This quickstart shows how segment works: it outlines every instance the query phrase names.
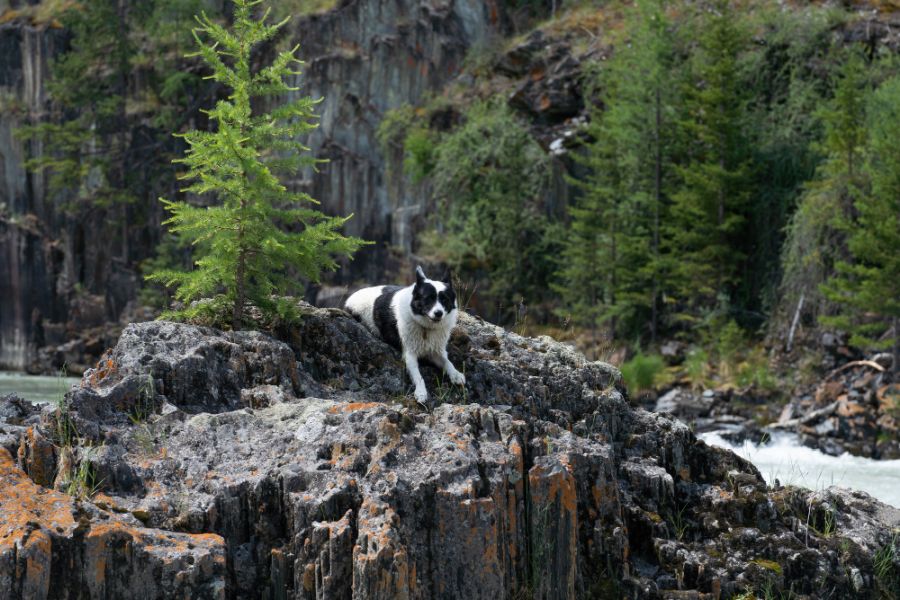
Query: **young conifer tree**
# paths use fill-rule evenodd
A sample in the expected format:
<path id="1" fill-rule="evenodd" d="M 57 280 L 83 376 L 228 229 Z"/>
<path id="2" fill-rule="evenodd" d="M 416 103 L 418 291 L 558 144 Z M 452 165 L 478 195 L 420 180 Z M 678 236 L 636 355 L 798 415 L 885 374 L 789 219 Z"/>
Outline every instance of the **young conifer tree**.
<path id="1" fill-rule="evenodd" d="M 658 329 L 662 272 L 660 252 L 660 224 L 664 217 L 666 188 L 672 170 L 670 114 L 674 103 L 673 92 L 676 75 L 673 56 L 673 37 L 662 0 L 650 0 L 628 10 L 625 23 L 625 35 L 617 42 L 615 52 L 597 78 L 604 110 L 594 109 L 587 131 L 593 139 L 583 155 L 574 155 L 574 159 L 591 171 L 587 177 L 570 181 L 584 193 L 569 210 L 571 219 L 564 246 L 562 266 L 557 274 L 558 282 L 554 287 L 567 305 L 563 313 L 596 333 L 599 326 L 606 328 L 613 336 L 649 333 L 642 328 L 648 324 L 651 338 L 655 338 Z"/>
<path id="2" fill-rule="evenodd" d="M 851 342 L 861 347 L 889 349 L 893 355 L 893 372 L 895 379 L 900 370 L 900 261 L 900 76 L 895 76 L 882 84 L 872 96 L 868 106 L 868 138 L 865 150 L 865 164 L 856 166 L 864 171 L 869 183 L 866 190 L 858 190 L 853 199 L 854 212 L 841 217 L 843 229 L 847 231 L 847 244 L 851 260 L 836 262 L 836 274 L 823 286 L 823 291 L 829 299 L 839 304 L 841 308 L 839 316 L 823 318 L 826 323 L 851 331 Z"/>
<path id="3" fill-rule="evenodd" d="M 849 260 L 847 224 L 851 218 L 855 199 L 866 186 L 863 155 L 866 138 L 866 103 L 870 93 L 865 59 L 859 49 L 853 47 L 846 55 L 836 73 L 833 97 L 816 111 L 823 128 L 823 140 L 813 143 L 813 149 L 824 157 L 817 169 L 815 178 L 807 183 L 788 228 L 783 253 L 782 293 L 792 306 L 801 296 L 805 299 L 806 310 L 815 317 L 833 315 L 839 308 L 822 290 L 823 284 L 834 275 L 836 262 Z"/>
<path id="4" fill-rule="evenodd" d="M 683 184 L 672 196 L 671 218 L 667 224 L 670 253 L 678 258 L 673 263 L 674 295 L 681 309 L 675 317 L 689 327 L 698 320 L 705 311 L 716 308 L 721 298 L 728 298 L 738 279 L 744 255 L 741 251 L 749 196 L 747 185 L 750 165 L 745 136 L 745 96 L 741 76 L 739 58 L 749 39 L 731 2 L 716 0 L 704 6 L 698 24 L 698 49 L 690 64 L 692 72 L 684 97 L 685 116 L 682 123 L 688 144 L 689 161 L 679 169 Z"/>
<path id="5" fill-rule="evenodd" d="M 267 112 L 258 109 L 266 99 L 283 97 L 298 91 L 286 81 L 297 74 L 302 61 L 296 58 L 297 47 L 279 53 L 270 65 L 255 71 L 251 68 L 252 48 L 273 38 L 285 22 L 267 24 L 268 11 L 256 20 L 252 9 L 263 0 L 234 0 L 234 23 L 229 30 L 202 14 L 194 33 L 201 59 L 213 70 L 209 77 L 231 90 L 227 98 L 219 101 L 209 113 L 210 131 L 194 130 L 182 135 L 189 145 L 185 158 L 177 160 L 188 167 L 182 178 L 194 181 L 182 191 L 212 198 L 210 206 L 197 206 L 181 201 L 162 200 L 171 216 L 166 222 L 174 233 L 194 244 L 195 268 L 188 272 L 160 270 L 147 277 L 176 288 L 175 297 L 187 306 L 165 316 L 184 318 L 230 310 L 232 327 L 237 330 L 244 323 L 246 303 L 252 303 L 266 316 L 289 317 L 295 304 L 275 296 L 292 287 L 291 270 L 317 282 L 322 271 L 337 268 L 336 257 L 351 256 L 364 242 L 342 235 L 338 229 L 351 217 L 328 217 L 308 205 L 317 203 L 308 194 L 289 191 L 277 176 L 317 162 L 298 138 L 315 127 L 314 101 L 309 97 L 298 97 Z M 203 298 L 211 298 L 211 302 L 190 303 Z"/>

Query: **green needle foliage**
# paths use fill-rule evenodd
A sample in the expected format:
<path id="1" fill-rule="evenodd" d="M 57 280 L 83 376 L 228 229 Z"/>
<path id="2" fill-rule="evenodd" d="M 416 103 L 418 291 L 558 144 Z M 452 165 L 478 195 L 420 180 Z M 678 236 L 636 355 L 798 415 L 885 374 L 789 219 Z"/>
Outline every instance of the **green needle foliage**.
<path id="1" fill-rule="evenodd" d="M 854 194 L 853 210 L 841 216 L 843 229 L 848 232 L 847 243 L 851 260 L 837 261 L 835 275 L 822 288 L 829 299 L 841 305 L 842 309 L 840 316 L 822 319 L 827 323 L 852 332 L 851 343 L 860 347 L 892 349 L 895 374 L 899 372 L 900 348 L 900 224 L 900 76 L 895 76 L 884 83 L 873 93 L 868 105 L 868 135 L 864 170 L 869 185 Z"/>
<path id="2" fill-rule="evenodd" d="M 673 96 L 677 74 L 673 61 L 674 37 L 661 0 L 641 4 L 628 13 L 625 30 L 630 36 L 619 41 L 616 52 L 597 78 L 604 109 L 594 108 L 587 132 L 593 140 L 584 153 L 573 157 L 590 171 L 583 179 L 570 178 L 570 182 L 582 190 L 584 195 L 569 209 L 571 222 L 563 251 L 558 283 L 553 286 L 565 302 L 563 314 L 590 328 L 596 340 L 598 326 L 607 329 L 612 336 L 648 333 L 656 338 L 662 283 L 660 244 L 661 223 L 666 211 L 665 194 L 672 178 Z"/>
<path id="3" fill-rule="evenodd" d="M 167 317 L 188 318 L 230 310 L 233 329 L 243 326 L 247 302 L 261 309 L 263 316 L 289 318 L 294 312 L 292 301 L 274 296 L 295 286 L 291 271 L 317 282 L 322 271 L 337 268 L 336 257 L 350 257 L 364 242 L 343 236 L 338 230 L 351 217 L 328 217 L 308 205 L 317 203 L 307 194 L 288 191 L 277 176 L 317 162 L 297 139 L 315 127 L 314 100 L 303 96 L 265 112 L 253 109 L 267 99 L 297 94 L 286 79 L 298 75 L 301 61 L 296 58 L 297 47 L 279 53 L 272 63 L 254 72 L 251 68 L 251 49 L 273 38 L 284 23 L 267 24 L 268 11 L 259 19 L 253 18 L 253 8 L 263 0 L 234 0 L 234 25 L 228 30 L 202 14 L 193 33 L 200 50 L 196 53 L 214 72 L 208 77 L 230 90 L 229 96 L 208 112 L 212 131 L 191 131 L 183 135 L 189 146 L 185 158 L 177 160 L 188 167 L 182 178 L 194 181 L 182 191 L 215 198 L 215 203 L 200 207 L 183 201 L 161 200 L 172 216 L 166 221 L 172 232 L 195 246 L 195 268 L 188 272 L 160 269 L 147 277 L 176 288 L 175 297 L 187 307 L 167 313 Z M 208 297 L 211 301 L 191 303 Z"/>
<path id="4" fill-rule="evenodd" d="M 818 168 L 814 179 L 806 183 L 803 195 L 789 225 L 784 251 L 784 292 L 793 306 L 803 294 L 813 316 L 833 314 L 837 308 L 820 289 L 823 283 L 834 274 L 835 263 L 848 258 L 846 224 L 853 210 L 854 198 L 864 187 L 862 150 L 866 134 L 865 108 L 868 91 L 866 64 L 860 52 L 852 50 L 844 58 L 834 82 L 834 95 L 816 111 L 823 125 L 823 140 L 813 145 L 824 157 Z"/>
<path id="5" fill-rule="evenodd" d="M 750 192 L 747 185 L 749 172 L 746 138 L 745 99 L 739 61 L 749 39 L 730 2 L 718 0 L 701 17 L 697 52 L 690 64 L 691 78 L 685 93 L 683 128 L 690 143 L 686 151 L 691 160 L 679 169 L 683 185 L 673 196 L 669 226 L 670 253 L 678 258 L 673 261 L 674 293 L 680 307 L 676 318 L 688 326 L 695 325 L 705 310 L 715 309 L 736 283 L 745 254 L 735 242 L 744 233 L 747 208 Z"/>

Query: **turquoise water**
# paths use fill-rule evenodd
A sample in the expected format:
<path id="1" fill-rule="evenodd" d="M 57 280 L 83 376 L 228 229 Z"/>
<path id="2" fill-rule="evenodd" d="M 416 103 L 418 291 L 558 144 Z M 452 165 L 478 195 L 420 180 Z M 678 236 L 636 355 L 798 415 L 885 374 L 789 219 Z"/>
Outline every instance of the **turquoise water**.
<path id="1" fill-rule="evenodd" d="M 74 385 L 79 383 L 81 379 L 71 377 L 39 376 L 29 375 L 18 372 L 6 372 L 0 371 L 0 397 L 13 393 L 34 403 L 44 403 L 55 402 L 61 397 Z"/>

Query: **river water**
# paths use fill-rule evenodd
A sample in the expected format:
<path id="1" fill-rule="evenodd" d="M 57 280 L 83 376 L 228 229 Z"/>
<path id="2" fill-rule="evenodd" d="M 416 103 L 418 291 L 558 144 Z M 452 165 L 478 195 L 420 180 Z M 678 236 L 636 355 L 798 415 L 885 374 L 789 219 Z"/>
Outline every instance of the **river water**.
<path id="1" fill-rule="evenodd" d="M 768 444 L 758 446 L 748 441 L 739 447 L 731 444 L 714 432 L 699 435 L 706 443 L 731 450 L 754 464 L 770 485 L 777 478 L 783 485 L 790 484 L 817 490 L 834 485 L 862 490 L 885 503 L 900 508 L 900 460 L 884 460 L 878 461 L 846 454 L 835 457 L 801 445 L 796 435 L 788 433 L 776 433 Z"/>
<path id="2" fill-rule="evenodd" d="M 8 394 L 13 393 L 20 397 L 35 403 L 48 403 L 58 401 L 71 387 L 79 382 L 80 378 L 49 376 L 34 376 L 16 372 L 6 372 L 0 371 L 0 398 Z"/>

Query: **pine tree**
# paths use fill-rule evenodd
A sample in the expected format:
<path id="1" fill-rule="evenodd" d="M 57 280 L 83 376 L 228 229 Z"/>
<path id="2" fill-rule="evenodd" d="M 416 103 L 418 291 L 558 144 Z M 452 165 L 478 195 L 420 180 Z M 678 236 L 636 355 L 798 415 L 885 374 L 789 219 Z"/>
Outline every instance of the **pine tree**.
<path id="1" fill-rule="evenodd" d="M 298 91 L 286 81 L 297 74 L 301 61 L 296 58 L 297 47 L 279 53 L 271 64 L 254 72 L 251 68 L 252 48 L 272 39 L 285 22 L 267 24 L 268 10 L 259 20 L 253 18 L 253 8 L 263 0 L 234 0 L 234 27 L 226 29 L 203 13 L 194 32 L 201 59 L 213 70 L 210 78 L 226 87 L 231 93 L 207 113 L 214 126 L 211 131 L 194 130 L 182 135 L 189 146 L 185 158 L 177 160 L 188 167 L 182 178 L 194 181 L 182 191 L 214 198 L 210 206 L 196 206 L 183 201 L 162 200 L 171 216 L 166 223 L 184 240 L 191 240 L 195 249 L 195 269 L 188 272 L 166 270 L 153 273 L 149 278 L 176 288 L 175 297 L 185 303 L 209 297 L 211 302 L 197 302 L 167 315 L 184 318 L 228 308 L 234 330 L 244 325 L 246 302 L 254 303 L 266 316 L 289 316 L 294 303 L 273 296 L 292 287 L 291 269 L 316 282 L 323 270 L 337 268 L 335 257 L 351 255 L 363 242 L 342 236 L 338 230 L 349 217 L 328 217 L 308 205 L 315 202 L 308 194 L 289 191 L 278 179 L 278 174 L 317 163 L 298 138 L 315 127 L 314 100 L 304 96 L 265 112 L 253 109 L 264 101 Z"/>
<path id="2" fill-rule="evenodd" d="M 823 319 L 826 323 L 852 332 L 851 343 L 861 347 L 890 349 L 893 354 L 893 374 L 900 373 L 900 259 L 900 76 L 895 76 L 882 84 L 872 96 L 868 106 L 868 137 L 865 147 L 865 163 L 860 165 L 858 148 L 849 144 L 846 137 L 840 137 L 849 176 L 861 170 L 869 185 L 853 194 L 853 211 L 842 219 L 844 228 L 848 233 L 847 244 L 851 260 L 837 261 L 835 274 L 822 288 L 826 296 L 841 306 L 841 315 Z M 854 93 L 851 98 L 837 96 L 836 100 L 856 111 L 856 98 Z M 858 142 L 856 125 L 846 121 L 854 141 Z"/>
<path id="3" fill-rule="evenodd" d="M 746 45 L 747 38 L 730 3 L 723 0 L 716 0 L 699 21 L 698 48 L 691 66 L 691 78 L 685 92 L 683 133 L 689 142 L 685 152 L 691 160 L 679 169 L 682 181 L 679 190 L 674 194 L 668 231 L 672 273 L 675 281 L 674 296 L 680 307 L 678 318 L 688 325 L 697 320 L 704 311 L 716 308 L 723 298 L 727 299 L 738 278 L 743 255 L 741 246 L 747 208 L 749 167 L 744 132 L 744 98 L 738 60 Z"/>
<path id="4" fill-rule="evenodd" d="M 789 225 L 783 253 L 783 266 L 782 293 L 791 305 L 804 298 L 806 311 L 814 316 L 830 314 L 836 309 L 820 291 L 820 286 L 833 275 L 836 262 L 849 259 L 845 227 L 852 214 L 855 195 L 865 186 L 861 166 L 866 127 L 865 110 L 867 94 L 867 69 L 864 58 L 854 49 L 844 56 L 835 80 L 833 96 L 817 113 L 822 122 L 824 133 L 822 141 L 814 143 L 814 149 L 824 157 L 817 170 L 815 179 L 808 183 Z"/>
<path id="5" fill-rule="evenodd" d="M 614 336 L 621 333 L 644 333 L 639 324 L 648 323 L 651 340 L 655 338 L 659 328 L 660 298 L 662 289 L 661 224 L 664 218 L 666 189 L 671 179 L 671 118 L 675 78 L 672 36 L 662 0 L 638 4 L 626 15 L 625 28 L 628 36 L 617 43 L 615 53 L 597 78 L 604 110 L 595 109 L 587 132 L 594 141 L 588 145 L 586 155 L 575 158 L 590 172 L 583 180 L 572 180 L 584 193 L 570 209 L 571 220 L 556 288 L 567 305 L 564 313 L 595 330 L 597 326 L 608 325 Z"/>

